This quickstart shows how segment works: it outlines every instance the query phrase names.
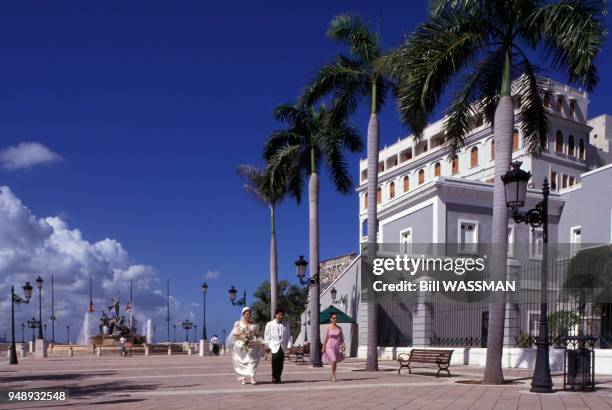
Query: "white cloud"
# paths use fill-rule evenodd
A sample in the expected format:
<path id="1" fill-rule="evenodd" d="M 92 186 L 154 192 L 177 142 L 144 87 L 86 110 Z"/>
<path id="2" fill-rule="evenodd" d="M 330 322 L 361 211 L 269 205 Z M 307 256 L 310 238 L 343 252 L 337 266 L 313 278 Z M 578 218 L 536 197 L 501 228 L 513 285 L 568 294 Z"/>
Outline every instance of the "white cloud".
<path id="1" fill-rule="evenodd" d="M 78 330 L 89 301 L 89 276 L 93 278 L 93 288 L 96 317 L 109 305 L 113 296 L 119 296 L 123 306 L 127 301 L 131 279 L 134 285 L 134 304 L 137 317 L 141 323 L 149 317 L 159 327 L 165 325 L 166 308 L 165 281 L 160 281 L 158 273 L 153 266 L 132 262 L 127 251 L 118 240 L 109 238 L 94 242 L 87 241 L 80 230 L 69 226 L 62 218 L 56 216 L 43 218 L 36 217 L 8 187 L 0 187 L 0 294 L 7 295 L 10 291 L 10 287 L 13 283 L 21 294 L 21 287 L 27 281 L 32 282 L 40 274 L 45 281 L 43 292 L 44 303 L 43 316 L 48 318 L 50 314 L 50 273 L 54 274 L 55 290 L 56 339 L 64 340 L 65 326 L 70 325 L 72 329 Z M 33 308 L 30 304 L 16 307 L 16 326 L 32 316 Z M 171 296 L 172 317 L 177 318 L 189 313 L 188 304 L 182 305 Z M 10 334 L 10 315 L 0 314 L 0 337 Z M 10 312 L 10 298 L 0 298 L 0 312 Z"/>
<path id="2" fill-rule="evenodd" d="M 214 279 L 218 278 L 221 274 L 221 272 L 217 270 L 209 270 L 204 276 L 205 279 Z"/>
<path id="3" fill-rule="evenodd" d="M 41 144 L 36 142 L 23 142 L 17 145 L 9 147 L 0 151 L 0 166 L 8 170 L 27 169 L 38 165 L 54 163 L 62 160 L 62 157 L 48 148 Z"/>

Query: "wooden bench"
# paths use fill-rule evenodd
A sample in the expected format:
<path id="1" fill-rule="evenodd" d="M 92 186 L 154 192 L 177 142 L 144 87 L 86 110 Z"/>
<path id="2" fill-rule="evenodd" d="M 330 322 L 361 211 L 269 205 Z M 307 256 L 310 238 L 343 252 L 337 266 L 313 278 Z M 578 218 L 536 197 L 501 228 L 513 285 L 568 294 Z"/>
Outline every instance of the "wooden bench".
<path id="1" fill-rule="evenodd" d="M 431 349 L 413 349 L 408 353 L 401 353 L 398 357 L 398 361 L 400 366 L 397 373 L 400 374 L 402 368 L 408 368 L 410 375 L 412 370 L 411 365 L 415 363 L 424 364 L 437 365 L 438 369 L 436 377 L 439 377 L 441 371 L 446 371 L 449 377 L 451 376 L 449 368 L 453 350 Z"/>
<path id="2" fill-rule="evenodd" d="M 304 346 L 298 346 L 290 348 L 288 353 L 286 357 L 290 362 L 292 354 L 294 357 L 294 361 L 295 363 L 300 362 L 305 362 L 304 358 L 305 356 L 309 356 L 310 352 L 310 346 L 311 345 L 307 344 Z"/>

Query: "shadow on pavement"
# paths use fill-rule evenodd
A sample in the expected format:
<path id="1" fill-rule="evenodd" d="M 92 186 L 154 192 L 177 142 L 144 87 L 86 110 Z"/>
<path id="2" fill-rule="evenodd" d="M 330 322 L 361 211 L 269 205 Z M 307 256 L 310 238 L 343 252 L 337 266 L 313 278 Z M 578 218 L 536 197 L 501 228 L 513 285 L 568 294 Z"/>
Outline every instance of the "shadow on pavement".
<path id="1" fill-rule="evenodd" d="M 94 374 L 86 373 L 78 373 L 56 374 L 42 374 L 32 375 L 22 374 L 22 375 L 2 377 L 1 380 L 4 383 L 27 381 L 44 381 L 48 382 L 68 380 L 76 380 L 83 379 L 94 376 L 107 375 L 113 375 L 117 372 L 105 372 L 103 373 L 98 373 Z"/>
<path id="2" fill-rule="evenodd" d="M 69 385 L 61 386 L 61 388 L 69 391 L 69 396 L 72 400 L 74 398 L 97 397 L 113 394 L 112 402 L 116 402 L 122 400 L 129 400 L 121 398 L 121 393 L 131 393 L 155 390 L 160 386 L 156 384 L 133 384 L 124 381 L 122 382 L 113 382 L 100 384 L 84 385 Z"/>

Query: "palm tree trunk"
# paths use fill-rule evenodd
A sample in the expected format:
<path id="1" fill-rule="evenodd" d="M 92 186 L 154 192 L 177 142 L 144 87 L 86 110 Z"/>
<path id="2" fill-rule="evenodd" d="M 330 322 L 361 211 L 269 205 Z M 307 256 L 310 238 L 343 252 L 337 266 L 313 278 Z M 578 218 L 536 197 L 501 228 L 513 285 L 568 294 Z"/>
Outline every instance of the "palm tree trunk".
<path id="1" fill-rule="evenodd" d="M 377 214 L 378 161 L 379 153 L 379 126 L 376 105 L 376 82 L 374 81 L 372 87 L 372 108 L 368 126 L 367 143 L 367 193 L 368 197 L 367 232 L 367 263 L 372 263 L 376 256 L 378 223 Z M 377 315 L 378 305 L 371 294 L 367 301 L 367 347 L 366 370 L 378 370 L 378 324 Z"/>
<path id="2" fill-rule="evenodd" d="M 320 308 L 320 288 L 318 279 L 319 271 L 319 212 L 318 208 L 319 202 L 319 185 L 318 174 L 312 170 L 309 181 L 309 242 L 310 278 L 317 278 L 310 287 L 311 325 L 311 364 L 316 367 L 322 366 L 321 359 L 321 351 L 320 328 L 319 318 Z"/>
<path id="3" fill-rule="evenodd" d="M 514 125 L 514 108 L 510 93 L 509 58 L 508 56 L 504 68 L 504 78 L 500 95 L 500 100 L 496 109 L 494 121 L 495 155 L 495 174 L 493 200 L 492 229 L 490 264 L 493 280 L 506 280 L 507 272 L 506 256 L 507 252 L 507 239 L 508 215 L 503 182 L 501 178 L 510 168 L 512 149 L 512 137 Z M 486 365 L 483 380 L 485 384 L 503 384 L 502 362 L 505 316 L 505 295 L 499 291 L 499 298 L 492 301 L 489 306 L 489 325 L 487 339 Z"/>
<path id="4" fill-rule="evenodd" d="M 270 250 L 270 280 L 271 298 L 270 296 L 271 304 L 271 319 L 272 319 L 277 308 L 278 292 L 277 286 L 278 282 L 277 250 L 275 228 L 275 207 L 270 205 L 271 219 L 271 227 Z"/>

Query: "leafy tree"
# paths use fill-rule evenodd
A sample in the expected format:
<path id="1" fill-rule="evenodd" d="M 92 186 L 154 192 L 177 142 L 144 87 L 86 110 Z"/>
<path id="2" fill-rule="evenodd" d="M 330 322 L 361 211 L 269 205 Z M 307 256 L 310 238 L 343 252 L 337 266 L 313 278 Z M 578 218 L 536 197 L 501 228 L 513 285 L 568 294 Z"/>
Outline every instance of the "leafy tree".
<path id="1" fill-rule="evenodd" d="M 383 105 L 390 85 L 376 68 L 376 63 L 382 53 L 379 36 L 371 31 L 358 16 L 351 14 L 343 14 L 333 19 L 327 31 L 327 36 L 331 39 L 339 42 L 348 48 L 349 54 L 341 54 L 320 68 L 314 80 L 304 90 L 301 99 L 308 106 L 328 96 L 332 97 L 331 114 L 338 119 L 355 113 L 360 103 L 366 101 L 370 106 L 370 115 L 367 136 L 367 191 L 368 199 L 367 238 L 368 260 L 373 260 L 377 241 L 377 209 L 376 194 L 378 186 L 379 131 L 378 112 Z M 366 369 L 375 371 L 378 367 L 377 332 L 377 304 L 370 300 L 367 306 L 369 319 L 367 330 L 368 335 Z"/>
<path id="2" fill-rule="evenodd" d="M 281 280 L 278 284 L 278 308 L 285 309 L 285 316 L 295 339 L 300 331 L 300 317 L 305 307 L 307 299 L 307 290 L 299 286 L 292 284 L 285 280 Z M 254 294 L 256 300 L 251 306 L 254 316 L 254 320 L 259 326 L 263 333 L 267 322 L 271 320 L 270 311 L 271 302 L 270 281 L 264 281 L 256 290 Z"/>
<path id="3" fill-rule="evenodd" d="M 271 177 L 269 170 L 262 170 L 250 165 L 238 165 L 237 170 L 238 174 L 243 178 L 245 183 L 244 188 L 255 200 L 269 207 L 271 228 L 270 239 L 270 258 L 269 263 L 271 290 L 271 315 L 276 310 L 278 293 L 277 287 L 278 277 L 277 251 L 276 236 L 276 208 L 286 195 L 286 186 L 281 179 L 274 181 Z"/>
<path id="4" fill-rule="evenodd" d="M 353 183 L 343 155 L 344 150 L 355 152 L 361 150 L 362 144 L 357 131 L 343 118 L 334 118 L 324 105 L 317 109 L 300 105 L 283 104 L 274 109 L 274 117 L 285 124 L 286 128 L 274 132 L 267 142 L 263 153 L 274 179 L 280 178 L 286 186 L 289 195 L 300 201 L 304 181 L 308 178 L 309 224 L 309 251 L 310 277 L 316 277 L 319 272 L 319 168 L 325 164 L 336 190 L 342 193 L 349 193 Z M 320 312 L 319 300 L 320 288 L 317 284 L 310 286 L 310 295 L 311 311 Z M 311 323 L 311 340 L 320 345 L 319 315 L 315 314 Z M 320 366 L 320 348 L 315 347 L 311 360 L 313 365 Z"/>

